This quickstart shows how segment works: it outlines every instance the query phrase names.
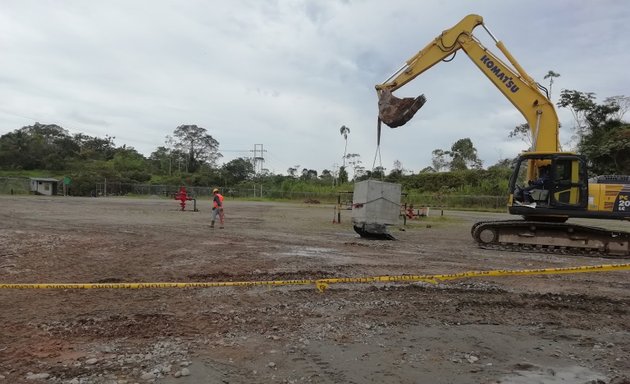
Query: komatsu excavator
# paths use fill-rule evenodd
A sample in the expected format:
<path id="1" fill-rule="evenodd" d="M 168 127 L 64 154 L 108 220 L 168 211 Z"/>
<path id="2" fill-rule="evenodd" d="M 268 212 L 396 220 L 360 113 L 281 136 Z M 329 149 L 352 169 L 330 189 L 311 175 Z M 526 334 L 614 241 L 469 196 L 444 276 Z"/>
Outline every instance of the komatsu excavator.
<path id="1" fill-rule="evenodd" d="M 553 104 L 546 94 L 546 89 L 530 77 L 510 53 L 501 41 L 497 40 L 484 24 L 482 16 L 468 15 L 453 27 L 445 31 L 412 57 L 394 74 L 376 88 L 379 99 L 379 135 L 381 121 L 392 128 L 406 124 L 426 101 L 424 95 L 414 98 L 397 98 L 392 93 L 441 61 L 450 61 L 457 51 L 462 50 L 481 71 L 523 115 L 531 131 L 533 149 L 520 155 L 509 183 L 508 213 L 522 216 L 524 220 L 510 220 L 477 222 L 471 229 L 472 236 L 481 248 L 521 251 L 551 252 L 613 257 L 630 257 L 630 233 L 568 223 L 568 218 L 584 218 L 630 220 L 630 176 L 602 176 L 588 180 L 587 159 L 574 153 L 561 151 L 559 141 L 559 121 Z M 483 27 L 509 62 L 510 66 L 482 45 L 472 32 L 478 25 Z M 544 169 L 546 181 L 537 185 L 535 181 L 541 178 Z"/>

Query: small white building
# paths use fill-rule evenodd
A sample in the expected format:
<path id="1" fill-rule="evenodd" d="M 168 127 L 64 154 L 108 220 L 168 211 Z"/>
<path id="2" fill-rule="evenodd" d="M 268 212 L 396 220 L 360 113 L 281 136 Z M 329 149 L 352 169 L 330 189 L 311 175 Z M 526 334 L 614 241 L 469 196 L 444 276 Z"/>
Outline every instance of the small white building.
<path id="1" fill-rule="evenodd" d="M 52 178 L 30 178 L 30 189 L 31 193 L 38 195 L 49 195 L 47 196 L 57 195 L 59 180 Z"/>

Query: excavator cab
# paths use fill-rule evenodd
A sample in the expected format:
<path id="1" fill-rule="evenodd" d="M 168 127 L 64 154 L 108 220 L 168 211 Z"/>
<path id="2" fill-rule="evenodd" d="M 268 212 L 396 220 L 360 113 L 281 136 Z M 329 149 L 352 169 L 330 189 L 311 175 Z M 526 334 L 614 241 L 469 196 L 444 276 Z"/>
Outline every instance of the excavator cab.
<path id="1" fill-rule="evenodd" d="M 588 202 L 588 180 L 586 162 L 582 156 L 568 153 L 528 153 L 520 156 L 518 160 L 509 183 L 510 198 L 508 203 L 509 213 L 523 215 L 527 220 L 552 221 L 564 221 L 570 216 L 575 216 L 575 211 L 586 211 Z"/>

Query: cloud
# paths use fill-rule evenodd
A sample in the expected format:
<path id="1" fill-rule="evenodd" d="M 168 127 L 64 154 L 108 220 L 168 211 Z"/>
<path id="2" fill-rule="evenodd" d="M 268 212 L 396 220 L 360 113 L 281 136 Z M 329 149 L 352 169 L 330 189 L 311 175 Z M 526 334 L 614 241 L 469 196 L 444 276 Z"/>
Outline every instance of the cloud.
<path id="1" fill-rule="evenodd" d="M 554 84 L 554 97 L 563 88 L 594 92 L 601 97 L 625 94 L 630 86 L 625 67 L 630 60 L 630 38 L 623 34 L 630 12 L 623 1 L 575 2 L 497 2 L 377 0 L 328 2 L 279 0 L 274 2 L 139 1 L 82 2 L 65 0 L 54 2 L 26 0 L 5 2 L 0 19 L 0 135 L 35 122 L 56 123 L 75 133 L 115 136 L 117 145 L 128 144 L 148 156 L 180 124 L 198 124 L 219 141 L 227 161 L 263 143 L 268 167 L 279 173 L 294 165 L 321 170 L 341 163 L 344 143 L 338 129 L 343 124 L 351 128 L 347 152 L 361 154 L 364 165 L 370 168 L 376 157 L 376 96 L 374 87 L 401 66 L 413 54 L 468 13 L 480 13 L 493 33 L 502 40 L 531 76 L 541 81 L 549 69 L 561 74 Z M 486 166 L 517 154 L 525 144 L 507 139 L 508 131 L 525 120 L 460 51 L 453 62 L 439 64 L 397 92 L 404 97 L 425 93 L 429 100 L 413 121 L 401 128 L 383 131 L 382 165 L 389 170 L 396 159 L 406 168 L 416 171 L 430 165 L 432 149 L 447 148 L 460 138 L 471 138 Z M 486 46 L 498 53 L 483 29 L 476 32 Z M 564 126 L 570 125 L 570 116 L 559 110 Z"/>

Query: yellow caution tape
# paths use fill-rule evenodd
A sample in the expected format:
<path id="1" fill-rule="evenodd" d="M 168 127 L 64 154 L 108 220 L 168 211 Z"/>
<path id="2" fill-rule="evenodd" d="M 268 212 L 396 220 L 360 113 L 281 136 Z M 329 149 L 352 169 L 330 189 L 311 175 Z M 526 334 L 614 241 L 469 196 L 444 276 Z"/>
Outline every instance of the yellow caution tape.
<path id="1" fill-rule="evenodd" d="M 291 285 L 314 285 L 320 292 L 324 292 L 330 284 L 404 282 L 425 282 L 435 284 L 441 281 L 480 277 L 494 277 L 509 276 L 571 274 L 577 273 L 600 272 L 630 270 L 630 263 L 625 264 L 616 264 L 572 267 L 522 270 L 505 270 L 473 271 L 451 274 L 425 275 L 405 275 L 362 277 L 292 280 L 258 281 L 223 282 L 190 282 L 186 283 L 168 282 L 142 283 L 52 283 L 30 284 L 0 284 L 0 289 L 136 289 L 159 288 L 201 288 L 224 287 L 280 286 Z"/>

